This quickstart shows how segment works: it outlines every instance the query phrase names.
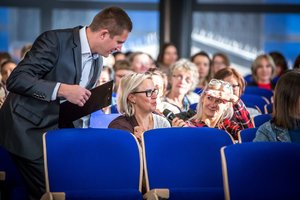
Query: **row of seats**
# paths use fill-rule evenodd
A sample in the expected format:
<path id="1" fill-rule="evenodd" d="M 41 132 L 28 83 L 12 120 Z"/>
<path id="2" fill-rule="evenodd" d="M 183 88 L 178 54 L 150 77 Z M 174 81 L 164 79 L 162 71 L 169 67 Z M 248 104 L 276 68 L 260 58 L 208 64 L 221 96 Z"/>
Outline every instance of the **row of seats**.
<path id="1" fill-rule="evenodd" d="M 209 128 L 174 128 L 149 130 L 144 133 L 141 146 L 133 135 L 125 131 L 113 129 L 65 129 L 50 131 L 44 135 L 44 151 L 47 187 L 47 192 L 42 199 L 60 198 L 65 199 L 180 199 L 224 199 L 224 194 L 227 199 L 292 199 L 300 199 L 300 170 L 300 148 L 299 144 L 275 143 L 246 143 L 234 145 L 228 134 L 221 130 Z M 142 190 L 142 182 L 143 172 L 145 179 L 144 190 Z"/>

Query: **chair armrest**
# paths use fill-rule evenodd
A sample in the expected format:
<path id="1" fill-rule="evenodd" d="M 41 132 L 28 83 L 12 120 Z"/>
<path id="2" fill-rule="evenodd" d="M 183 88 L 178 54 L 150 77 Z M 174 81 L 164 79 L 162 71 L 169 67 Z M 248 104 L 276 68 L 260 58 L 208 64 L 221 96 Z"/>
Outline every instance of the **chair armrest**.
<path id="1" fill-rule="evenodd" d="M 143 195 L 143 198 L 149 200 L 157 200 L 161 198 L 164 199 L 169 199 L 169 189 L 153 189 L 149 191 Z"/>
<path id="2" fill-rule="evenodd" d="M 66 198 L 66 196 L 64 192 L 49 192 L 45 193 L 42 197 L 41 200 L 65 200 Z"/>

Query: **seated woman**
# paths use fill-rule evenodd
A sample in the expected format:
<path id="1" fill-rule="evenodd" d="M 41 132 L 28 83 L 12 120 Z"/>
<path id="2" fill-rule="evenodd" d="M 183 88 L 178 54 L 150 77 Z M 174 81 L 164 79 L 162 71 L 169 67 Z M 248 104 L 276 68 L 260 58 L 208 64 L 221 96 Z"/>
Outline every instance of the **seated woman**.
<path id="1" fill-rule="evenodd" d="M 175 114 L 189 110 L 189 106 L 192 104 L 197 103 L 199 99 L 199 95 L 193 92 L 198 82 L 198 70 L 197 66 L 193 63 L 185 59 L 181 59 L 176 62 L 171 66 L 170 70 L 170 77 L 171 89 L 167 92 L 165 97 L 162 100 L 162 107 L 161 113 L 164 109 L 168 109 Z"/>
<path id="2" fill-rule="evenodd" d="M 272 83 L 272 79 L 275 72 L 275 65 L 273 60 L 271 56 L 266 54 L 262 54 L 262 55 L 257 56 L 253 63 L 251 68 L 253 80 L 253 82 L 251 82 L 247 83 L 247 86 L 258 86 L 256 87 L 272 90 L 274 89 L 274 84 Z"/>
<path id="3" fill-rule="evenodd" d="M 236 140 L 238 139 L 237 134 L 243 128 L 239 124 L 232 120 L 230 120 L 233 115 L 233 109 L 232 102 L 236 102 L 239 98 L 233 94 L 232 86 L 230 83 L 220 80 L 212 79 L 204 89 L 200 96 L 200 98 L 197 109 L 197 113 L 191 120 L 187 121 L 187 126 L 194 127 L 208 127 L 221 129 L 227 132 Z"/>
<path id="4" fill-rule="evenodd" d="M 150 129 L 170 127 L 168 120 L 161 116 L 153 113 L 156 109 L 156 101 L 158 93 L 158 90 L 155 86 L 152 80 L 151 75 L 147 74 L 143 74 L 133 73 L 122 78 L 119 86 L 117 96 L 117 100 L 118 110 L 122 115 L 118 117 L 111 122 L 108 127 L 113 128 L 120 129 L 128 131 L 133 133 L 139 140 L 144 132 Z"/>
<path id="5" fill-rule="evenodd" d="M 300 70 L 293 70 L 286 73 L 279 79 L 275 88 L 273 108 L 273 114 L 272 120 L 269 121 L 260 126 L 256 133 L 256 138 L 255 136 L 254 142 L 263 142 L 267 141 L 278 142 L 293 142 L 300 143 Z"/>
<path id="6" fill-rule="evenodd" d="M 240 98 L 243 93 L 245 89 L 245 82 L 242 76 L 234 69 L 230 67 L 222 69 L 216 73 L 214 77 L 215 79 L 219 79 L 227 82 L 230 83 L 233 89 L 233 94 L 237 96 L 238 100 L 235 102 L 233 102 L 233 108 L 234 112 L 233 116 L 231 120 L 236 122 L 244 129 L 249 128 L 253 128 L 254 126 L 251 120 L 250 114 L 249 113 L 245 105 L 241 99 Z"/>
<path id="7" fill-rule="evenodd" d="M 211 78 L 211 60 L 209 56 L 206 52 L 202 51 L 200 51 L 192 56 L 191 58 L 191 62 L 192 62 L 198 67 L 199 79 L 198 85 L 194 91 L 195 92 L 199 94 L 202 90 L 207 84 Z"/>

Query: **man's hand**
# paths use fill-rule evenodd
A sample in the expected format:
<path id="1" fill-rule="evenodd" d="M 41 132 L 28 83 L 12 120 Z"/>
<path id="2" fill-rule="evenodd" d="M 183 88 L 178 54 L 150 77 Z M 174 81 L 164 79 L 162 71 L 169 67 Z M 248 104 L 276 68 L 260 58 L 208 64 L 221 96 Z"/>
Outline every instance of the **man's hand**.
<path id="1" fill-rule="evenodd" d="M 58 97 L 63 97 L 70 102 L 77 105 L 82 107 L 84 105 L 91 95 L 91 92 L 88 90 L 78 85 L 72 85 L 64 84 L 62 83 L 59 88 L 58 91 Z"/>

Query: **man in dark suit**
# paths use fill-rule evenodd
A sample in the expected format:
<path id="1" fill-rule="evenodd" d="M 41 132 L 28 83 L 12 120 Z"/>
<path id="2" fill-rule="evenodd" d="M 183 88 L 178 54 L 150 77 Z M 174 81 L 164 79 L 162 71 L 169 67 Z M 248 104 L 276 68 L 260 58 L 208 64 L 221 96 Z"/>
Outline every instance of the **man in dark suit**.
<path id="1" fill-rule="evenodd" d="M 31 49 L 11 74 L 7 82 L 7 88 L 10 92 L 0 111 L 0 145 L 8 150 L 24 178 L 29 193 L 30 199 L 39 199 L 45 191 L 44 170 L 42 150 L 42 135 L 47 131 L 58 128 L 59 108 L 60 103 L 65 100 L 82 107 L 89 98 L 92 93 L 88 90 L 93 88 L 101 72 L 102 64 L 102 56 L 106 57 L 114 51 L 120 51 L 122 47 L 132 29 L 132 23 L 129 17 L 124 10 L 116 7 L 109 7 L 98 13 L 88 27 L 76 27 L 72 29 L 65 29 L 48 31 L 40 35 L 34 43 Z"/>

